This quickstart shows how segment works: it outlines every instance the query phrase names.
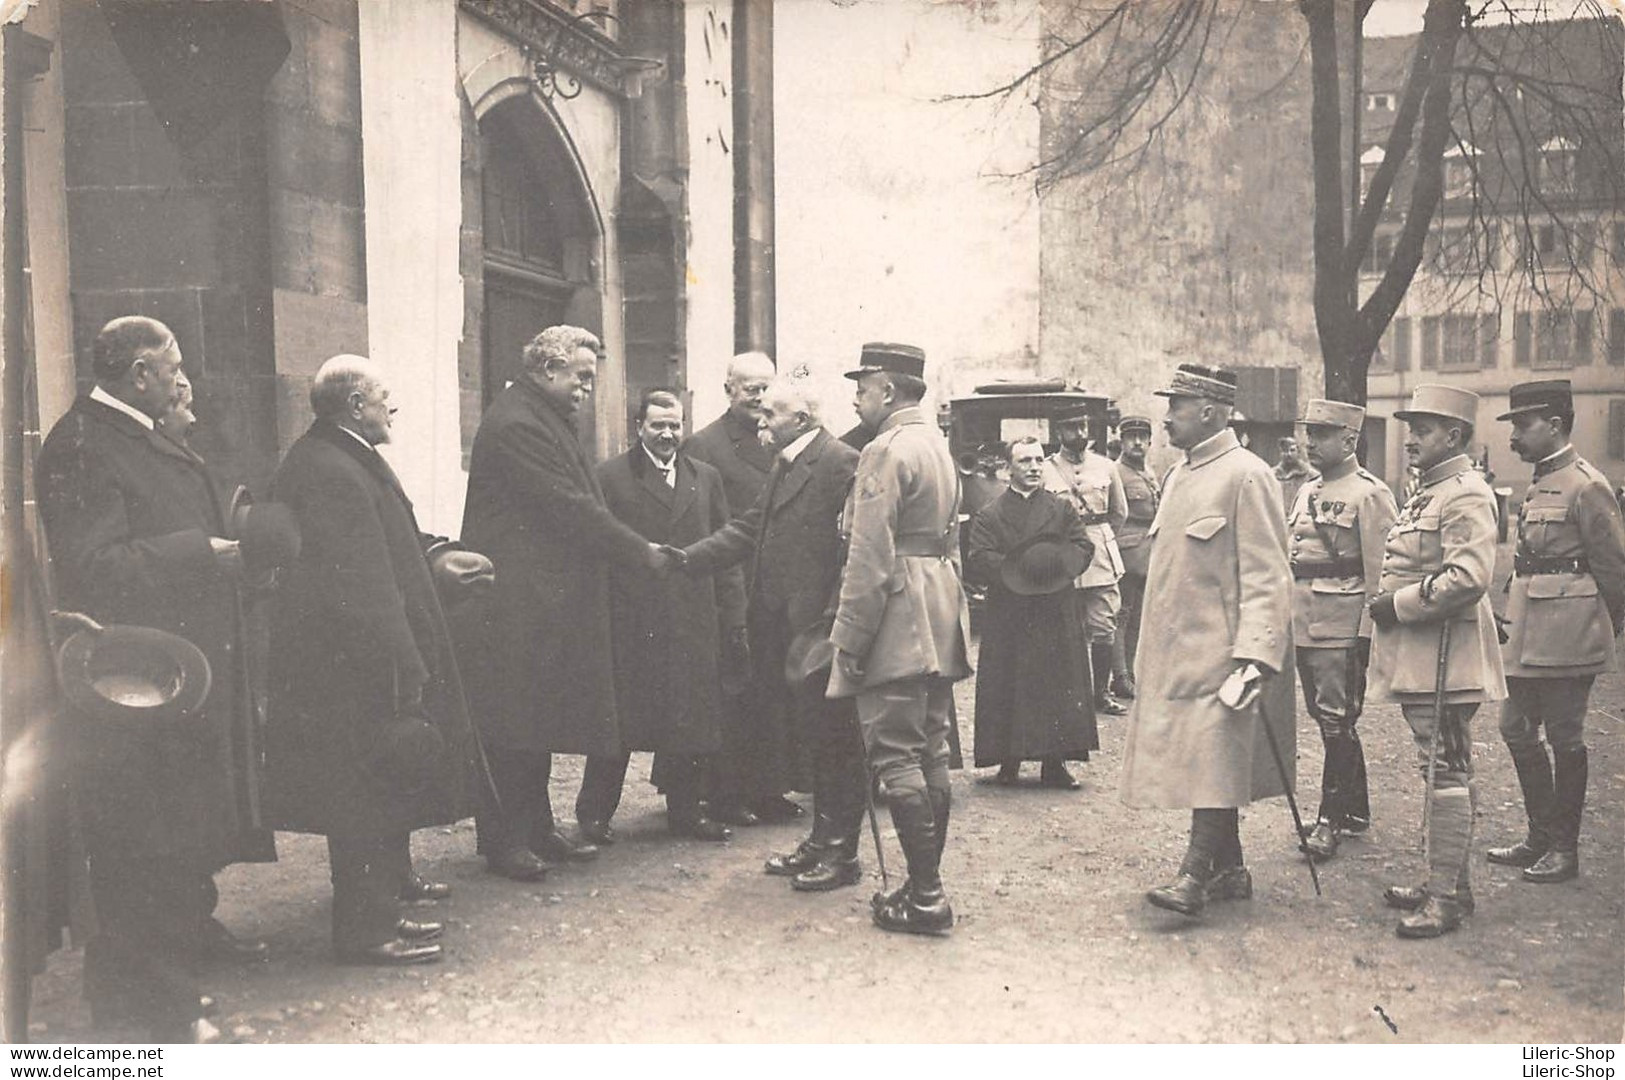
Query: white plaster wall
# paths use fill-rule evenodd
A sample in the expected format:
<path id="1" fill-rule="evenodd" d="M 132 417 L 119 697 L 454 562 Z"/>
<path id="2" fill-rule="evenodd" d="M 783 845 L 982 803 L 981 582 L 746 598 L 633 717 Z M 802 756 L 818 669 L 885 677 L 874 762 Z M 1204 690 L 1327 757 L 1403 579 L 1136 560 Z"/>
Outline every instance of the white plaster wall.
<path id="1" fill-rule="evenodd" d="M 686 383 L 692 394 L 692 425 L 697 428 L 714 419 L 727 406 L 722 386 L 734 348 L 734 263 L 733 210 L 734 188 L 732 74 L 732 3 L 713 0 L 686 0 L 684 7 L 685 108 L 688 139 L 686 310 Z"/>
<path id="2" fill-rule="evenodd" d="M 781 372 L 805 365 L 818 385 L 830 428 L 842 431 L 852 423 L 851 383 L 841 378 L 867 339 L 900 340 L 924 347 L 935 394 L 965 392 L 990 374 L 1023 374 L 1035 369 L 1039 324 L 1039 213 L 1030 182 L 1003 178 L 1032 164 L 1039 138 L 1037 111 L 1029 106 L 939 102 L 943 95 L 987 90 L 1029 66 L 1037 56 L 1038 4 L 1032 0 L 988 0 L 979 4 L 902 0 L 868 0 L 838 5 L 822 0 L 781 0 L 774 10 L 775 71 L 777 342 Z"/>
<path id="3" fill-rule="evenodd" d="M 623 448 L 625 405 L 623 290 L 614 224 L 620 187 L 620 106 L 616 98 L 584 82 L 580 95 L 571 99 L 535 100 L 555 119 L 575 157 L 574 165 L 592 203 L 600 231 L 598 246 L 592 257 L 595 277 L 600 285 L 603 316 L 602 325 L 585 327 L 601 336 L 609 360 L 600 370 L 595 396 L 597 454 L 601 459 Z M 533 94 L 528 84 L 529 71 L 519 46 L 476 18 L 462 14 L 458 26 L 458 67 L 464 91 L 477 116 L 517 93 Z"/>
<path id="4" fill-rule="evenodd" d="M 358 5 L 365 188 L 369 344 L 371 356 L 391 372 L 392 401 L 399 407 L 391 443 L 384 451 L 399 475 L 424 529 L 455 535 L 460 527 L 466 481 L 461 470 L 456 356 L 464 311 L 459 264 L 461 126 L 455 89 L 457 8 L 455 0 L 369 0 Z"/>

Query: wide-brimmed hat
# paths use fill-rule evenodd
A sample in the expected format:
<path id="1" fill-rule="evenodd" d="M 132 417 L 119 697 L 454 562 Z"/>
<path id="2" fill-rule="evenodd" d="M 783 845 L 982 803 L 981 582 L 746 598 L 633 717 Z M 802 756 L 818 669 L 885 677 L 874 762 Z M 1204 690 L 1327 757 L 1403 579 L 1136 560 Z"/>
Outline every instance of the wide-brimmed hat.
<path id="1" fill-rule="evenodd" d="M 82 627 L 65 640 L 58 651 L 58 671 L 63 694 L 75 711 L 92 720 L 120 723 L 153 723 L 197 714 L 209 695 L 212 679 L 209 661 L 196 645 L 177 635 L 154 628 L 124 625 L 101 626 L 83 615 L 65 616 Z"/>
<path id="2" fill-rule="evenodd" d="M 1458 420 L 1468 424 L 1475 424 L 1479 397 L 1476 393 L 1457 387 L 1440 384 L 1421 384 L 1413 388 L 1407 408 L 1393 412 L 1395 418 L 1407 421 L 1415 417 L 1430 416 Z"/>
<path id="3" fill-rule="evenodd" d="M 888 372 L 924 379 L 925 352 L 921 348 L 905 344 L 885 342 L 870 342 L 863 345 L 858 368 L 844 373 L 846 378 L 857 379 L 870 374 Z"/>
<path id="4" fill-rule="evenodd" d="M 1343 402 L 1324 399 L 1311 399 L 1306 406 L 1303 415 L 1298 418 L 1298 422 L 1307 425 L 1339 427 L 1358 432 L 1362 430 L 1366 410 L 1359 406 Z"/>
<path id="5" fill-rule="evenodd" d="M 1566 379 L 1554 379 L 1529 382 L 1515 385 L 1509 391 L 1509 410 L 1495 418 L 1499 421 L 1508 420 L 1515 416 L 1528 413 L 1556 413 L 1573 414 L 1573 402 L 1571 382 Z"/>
<path id="6" fill-rule="evenodd" d="M 1092 558 L 1092 550 L 1053 535 L 1040 535 L 1016 545 L 1005 557 L 1000 568 L 1001 579 L 1006 588 L 1019 595 L 1043 595 L 1057 592 L 1070 586 L 1073 580 L 1087 568 Z"/>
<path id="7" fill-rule="evenodd" d="M 1153 392 L 1156 396 L 1169 397 L 1195 397 L 1204 398 L 1224 404 L 1234 404 L 1237 396 L 1239 379 L 1235 372 L 1226 369 L 1195 364 L 1179 364 L 1168 386 Z"/>

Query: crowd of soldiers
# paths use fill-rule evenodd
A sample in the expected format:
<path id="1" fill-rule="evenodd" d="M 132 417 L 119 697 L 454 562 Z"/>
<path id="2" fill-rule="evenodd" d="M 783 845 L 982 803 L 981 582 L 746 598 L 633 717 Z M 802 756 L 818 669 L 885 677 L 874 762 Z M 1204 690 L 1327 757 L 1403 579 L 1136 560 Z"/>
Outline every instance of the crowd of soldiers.
<path id="1" fill-rule="evenodd" d="M 1525 795 L 1528 835 L 1488 855 L 1538 883 L 1574 878 L 1587 773 L 1582 721 L 1593 676 L 1610 668 L 1625 611 L 1625 527 L 1606 480 L 1569 445 L 1574 413 L 1565 382 L 1512 389 L 1513 448 L 1536 468 L 1521 514 L 1503 632 L 1489 602 L 1496 550 L 1495 500 L 1469 460 L 1478 399 L 1451 386 L 1419 386 L 1401 413 L 1422 486 L 1403 506 L 1354 456 L 1364 416 L 1356 405 L 1314 400 L 1302 418 L 1310 470 L 1283 514 L 1283 481 L 1236 439 L 1234 373 L 1187 363 L 1170 380 L 1162 428 L 1182 459 L 1159 480 L 1146 466 L 1152 419 L 1123 417 L 1117 461 L 1090 448 L 1084 414 L 1057 417 L 1055 453 L 1029 437 L 1000 448 L 1007 479 L 970 505 L 966 477 L 923 412 L 925 353 L 911 345 L 869 343 L 852 370 L 859 427 L 833 435 L 806 380 L 779 376 L 765 353 L 733 358 L 725 414 L 685 439 L 682 397 L 662 388 L 641 394 L 629 450 L 595 464 L 576 427 L 591 395 L 603 345 L 586 329 L 550 326 L 524 347 L 522 373 L 493 399 L 474 438 L 461 538 L 428 536 L 383 455 L 393 419 L 387 368 L 357 355 L 328 359 L 311 383 L 312 427 L 289 448 L 263 501 L 225 490 L 189 444 L 190 392 L 175 336 L 156 320 L 127 316 L 104 326 L 93 347 L 94 385 L 53 429 L 39 457 L 40 505 L 53 554 L 57 607 L 87 616 L 61 647 L 62 686 L 77 733 L 80 819 L 99 931 L 85 951 L 85 990 L 98 1022 L 140 1024 L 161 1042 L 213 1038 L 197 973 L 204 956 L 263 956 L 215 920 L 213 873 L 231 862 L 274 860 L 273 828 L 325 835 L 332 869 L 334 954 L 345 963 L 407 965 L 440 959 L 443 924 L 410 916 L 451 891 L 413 870 L 410 832 L 474 815 L 478 850 L 493 875 L 529 882 L 609 847 L 631 753 L 648 752 L 673 834 L 724 843 L 736 827 L 805 816 L 790 792 L 813 794 L 807 838 L 763 867 L 803 893 L 858 885 L 863 814 L 887 809 L 908 869 L 902 885 L 871 900 L 881 930 L 941 936 L 955 923 L 942 878 L 957 740 L 951 686 L 972 673 L 966 580 L 985 596 L 976 693 L 974 760 L 1007 786 L 1034 760 L 1044 787 L 1079 789 L 1068 767 L 1098 749 L 1097 715 L 1128 714 L 1121 794 L 1129 806 L 1189 809 L 1190 845 L 1176 875 L 1146 900 L 1186 916 L 1253 893 L 1239 838 L 1239 807 L 1292 789 L 1296 673 L 1325 750 L 1319 809 L 1300 844 L 1318 862 L 1371 823 L 1359 721 L 1367 686 L 1402 705 L 1426 783 L 1427 880 L 1387 890 L 1403 937 L 1439 936 L 1471 913 L 1471 718 L 1481 703 L 1504 700 L 1501 728 Z M 548 793 L 554 753 L 586 757 L 572 832 L 559 827 Z M 264 659 L 251 647 L 246 613 L 260 609 L 269 628 Z"/>

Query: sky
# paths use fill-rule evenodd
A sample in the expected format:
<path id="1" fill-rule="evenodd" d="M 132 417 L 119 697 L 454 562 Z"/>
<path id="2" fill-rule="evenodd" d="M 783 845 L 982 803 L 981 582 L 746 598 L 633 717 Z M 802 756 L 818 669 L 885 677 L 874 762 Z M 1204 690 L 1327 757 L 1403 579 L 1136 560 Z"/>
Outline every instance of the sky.
<path id="1" fill-rule="evenodd" d="M 1565 18 L 1573 16 L 1577 12 L 1589 16 L 1595 8 L 1584 0 L 1468 0 L 1475 11 L 1482 9 L 1486 22 L 1507 22 L 1508 9 L 1520 19 Z M 1420 32 L 1427 0 L 1376 0 L 1366 19 L 1365 29 L 1367 36 L 1397 36 Z M 1625 0 L 1600 0 L 1601 6 L 1618 13 L 1625 9 Z"/>

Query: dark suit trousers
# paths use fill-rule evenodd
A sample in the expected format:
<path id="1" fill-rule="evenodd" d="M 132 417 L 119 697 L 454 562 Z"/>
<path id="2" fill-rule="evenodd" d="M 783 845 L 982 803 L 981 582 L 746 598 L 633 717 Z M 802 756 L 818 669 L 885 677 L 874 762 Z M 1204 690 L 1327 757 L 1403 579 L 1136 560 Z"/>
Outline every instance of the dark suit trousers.
<path id="1" fill-rule="evenodd" d="M 328 839 L 331 878 L 333 887 L 332 929 L 334 948 L 341 953 L 368 949 L 394 940 L 400 918 L 399 895 L 403 882 L 402 867 L 409 864 L 409 833 L 403 832 L 381 836 L 329 834 Z"/>
<path id="2" fill-rule="evenodd" d="M 618 755 L 592 755 L 587 758 L 581 787 L 576 803 L 577 821 L 609 822 L 618 807 L 630 758 L 630 752 Z M 652 774 L 665 794 L 669 814 L 686 820 L 698 816 L 701 785 L 704 769 L 701 758 L 690 755 L 656 753 Z"/>
<path id="3" fill-rule="evenodd" d="M 775 798 L 789 791 L 810 790 L 807 761 L 810 750 L 799 737 L 792 694 L 784 678 L 785 661 L 792 635 L 785 613 L 753 603 L 748 614 L 751 667 L 749 684 L 741 695 L 725 698 L 723 714 L 723 749 L 715 758 L 706 794 L 714 801 L 738 801 L 748 804 Z"/>
<path id="4" fill-rule="evenodd" d="M 813 840 L 823 843 L 854 842 L 861 830 L 866 801 L 867 772 L 854 699 L 827 699 L 824 694 L 828 674 L 816 676 L 802 684 L 795 693 L 796 712 L 802 740 L 812 751 L 815 816 Z"/>
<path id="5" fill-rule="evenodd" d="M 84 988 L 98 1022 L 131 1021 L 147 1025 L 161 1038 L 179 1038 L 186 1026 L 201 1016 L 201 995 L 197 974 L 203 932 L 205 895 L 199 886 L 200 864 L 185 857 L 133 855 L 122 850 L 99 850 L 93 845 L 89 856 L 88 878 L 99 929 L 84 951 Z"/>
<path id="6" fill-rule="evenodd" d="M 549 790 L 552 758 L 551 752 L 516 749 L 487 743 L 486 751 L 496 804 L 487 802 L 477 817 L 477 851 L 491 857 L 528 846 L 554 831 L 555 825 Z"/>

